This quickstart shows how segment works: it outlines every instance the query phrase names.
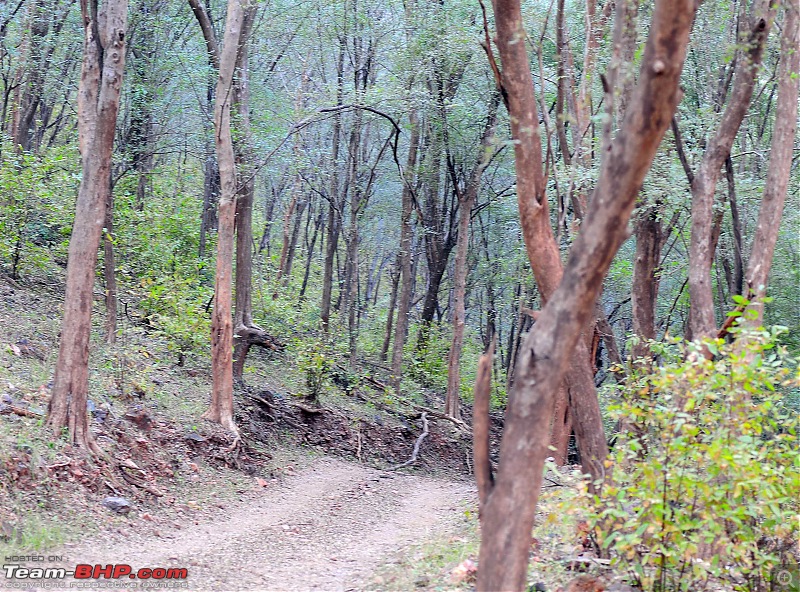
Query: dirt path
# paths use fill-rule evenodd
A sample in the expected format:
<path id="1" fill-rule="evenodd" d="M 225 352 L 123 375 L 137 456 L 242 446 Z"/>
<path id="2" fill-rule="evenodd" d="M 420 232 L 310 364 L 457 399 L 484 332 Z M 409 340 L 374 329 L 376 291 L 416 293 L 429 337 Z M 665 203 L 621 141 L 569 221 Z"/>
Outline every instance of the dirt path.
<path id="1" fill-rule="evenodd" d="M 283 483 L 265 488 L 263 496 L 225 509 L 223 518 L 161 532 L 161 538 L 154 538 L 88 541 L 66 550 L 72 563 L 128 563 L 135 570 L 142 567 L 188 567 L 190 590 L 261 590 L 265 591 L 314 590 L 337 591 L 358 590 L 369 584 L 374 570 L 401 554 L 408 546 L 449 530 L 475 493 L 467 484 L 379 471 L 331 459 L 319 459 Z"/>

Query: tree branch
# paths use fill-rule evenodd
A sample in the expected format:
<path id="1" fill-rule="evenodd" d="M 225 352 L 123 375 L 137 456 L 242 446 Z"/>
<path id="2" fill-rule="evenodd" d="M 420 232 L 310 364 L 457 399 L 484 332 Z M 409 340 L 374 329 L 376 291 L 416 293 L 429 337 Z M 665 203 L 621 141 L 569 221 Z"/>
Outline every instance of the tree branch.
<path id="1" fill-rule="evenodd" d="M 198 0 L 188 0 L 190 6 L 201 28 L 206 44 L 209 64 L 217 71 L 219 70 L 219 47 L 210 17 Z"/>

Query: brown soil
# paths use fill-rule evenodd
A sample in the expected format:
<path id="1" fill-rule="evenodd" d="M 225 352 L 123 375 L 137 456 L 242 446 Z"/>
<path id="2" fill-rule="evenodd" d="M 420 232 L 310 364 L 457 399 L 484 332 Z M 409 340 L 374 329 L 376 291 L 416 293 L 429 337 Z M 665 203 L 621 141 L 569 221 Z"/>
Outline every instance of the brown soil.
<path id="1" fill-rule="evenodd" d="M 238 590 L 360 590 L 372 583 L 376 569 L 402 556 L 409 546 L 448 532 L 463 514 L 465 507 L 474 504 L 474 491 L 470 484 L 377 470 L 329 458 L 321 458 L 279 484 L 272 482 L 232 505 L 217 509 L 212 517 L 175 523 L 166 528 L 157 525 L 105 534 L 64 549 L 65 565 L 127 563 L 135 569 L 143 567 L 186 567 L 189 571 L 189 590 Z"/>

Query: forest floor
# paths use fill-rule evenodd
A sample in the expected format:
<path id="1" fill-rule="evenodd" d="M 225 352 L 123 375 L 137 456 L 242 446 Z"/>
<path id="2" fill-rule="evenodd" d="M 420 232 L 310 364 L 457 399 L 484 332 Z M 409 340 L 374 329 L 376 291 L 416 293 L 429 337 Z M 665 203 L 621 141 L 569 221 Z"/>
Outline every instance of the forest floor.
<path id="1" fill-rule="evenodd" d="M 208 402 L 211 373 L 203 356 L 179 358 L 164 338 L 128 310 L 122 320 L 117 345 L 103 344 L 99 336 L 103 310 L 97 302 L 90 365 L 92 433 L 109 458 L 90 458 L 44 428 L 60 327 L 61 285 L 57 282 L 17 287 L 0 283 L 0 557 L 43 557 L 49 564 L 21 562 L 42 567 L 117 563 L 139 568 L 186 568 L 190 575 L 187 590 L 469 590 L 473 585 L 479 540 L 476 496 L 471 475 L 470 430 L 431 412 L 442 403 L 433 395 L 400 402 L 366 385 L 344 393 L 331 385 L 314 404 L 303 397 L 304 377 L 287 354 L 255 350 L 248 359 L 244 387 L 236 388 L 236 418 L 243 440 L 232 452 L 230 435 L 200 418 Z M 560 484 L 543 492 L 532 556 L 531 582 L 543 582 L 549 591 L 570 579 L 564 560 L 581 552 L 584 534 L 568 503 L 579 488 L 568 472 L 554 477 Z M 410 458 L 423 429 L 422 410 L 428 409 L 428 433 L 413 464 L 395 471 Z M 115 508 L 115 498 L 123 498 L 125 507 Z M 497 420 L 493 445 L 500 433 Z M 0 585 L 32 583 L 2 581 Z"/>
<path id="2" fill-rule="evenodd" d="M 258 491 L 250 490 L 230 504 L 215 504 L 211 514 L 203 516 L 199 505 L 181 522 L 166 522 L 155 513 L 133 528 L 108 531 L 54 552 L 65 556 L 66 565 L 124 563 L 134 567 L 166 567 L 187 568 L 190 590 L 361 590 L 376 586 L 403 589 L 416 584 L 381 573 L 385 567 L 402 560 L 413 546 L 456 536 L 465 524 L 465 512 L 474 506 L 475 492 L 469 483 L 378 470 L 329 458 L 318 458 L 278 483 L 269 483 Z"/>

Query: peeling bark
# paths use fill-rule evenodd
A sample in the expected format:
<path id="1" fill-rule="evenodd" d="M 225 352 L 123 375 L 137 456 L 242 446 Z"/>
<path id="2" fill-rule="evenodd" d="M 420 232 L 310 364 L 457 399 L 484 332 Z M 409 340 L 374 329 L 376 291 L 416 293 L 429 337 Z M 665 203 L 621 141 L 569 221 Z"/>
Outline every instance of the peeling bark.
<path id="1" fill-rule="evenodd" d="M 81 0 L 81 8 L 84 33 L 84 53 L 78 96 L 78 117 L 79 143 L 83 173 L 78 195 L 74 225 L 69 246 L 64 313 L 58 357 L 53 384 L 53 392 L 48 408 L 47 424 L 57 438 L 63 428 L 68 427 L 70 440 L 75 445 L 101 453 L 89 430 L 87 411 L 89 346 L 94 285 L 98 250 L 101 239 L 110 184 L 111 160 L 125 59 L 127 0 L 107 0 L 97 13 L 97 6 L 86 0 Z"/>
<path id="2" fill-rule="evenodd" d="M 215 118 L 215 138 L 221 185 L 219 208 L 219 224 L 211 342 L 212 382 L 211 405 L 202 417 L 220 424 L 231 432 L 239 434 L 233 419 L 233 373 L 232 272 L 234 244 L 237 180 L 234 149 L 231 130 L 231 111 L 233 79 L 244 21 L 245 6 L 242 0 L 229 0 L 224 42 L 220 58 L 219 74 L 216 91 Z"/>

